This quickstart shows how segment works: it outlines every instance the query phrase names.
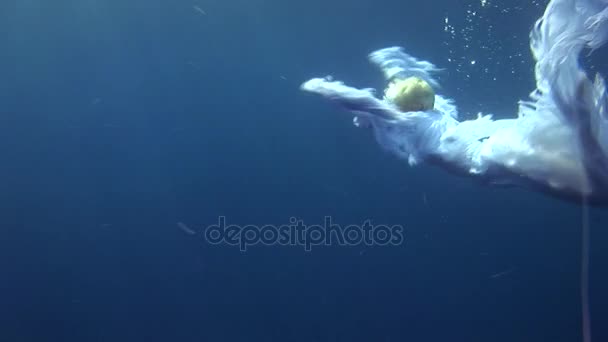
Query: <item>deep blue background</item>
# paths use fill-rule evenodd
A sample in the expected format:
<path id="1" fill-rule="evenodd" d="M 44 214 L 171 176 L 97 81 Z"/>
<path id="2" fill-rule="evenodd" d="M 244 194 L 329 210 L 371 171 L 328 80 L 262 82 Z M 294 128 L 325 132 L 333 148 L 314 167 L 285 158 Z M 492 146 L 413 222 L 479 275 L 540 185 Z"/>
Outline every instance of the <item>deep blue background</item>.
<path id="1" fill-rule="evenodd" d="M 517 99 L 525 97 L 534 85 L 526 35 L 546 3 L 510 1 L 508 5 L 481 7 L 479 1 L 325 0 L 294 1 L 262 0 L 215 1 L 73 0 L 0 1 L 0 341 L 580 341 L 578 280 L 581 207 L 522 190 L 486 188 L 427 166 L 413 168 L 379 150 L 368 132 L 353 128 L 348 115 L 297 89 L 305 79 L 330 74 L 355 86 L 383 88 L 382 76 L 365 60 L 368 52 L 381 47 L 403 44 L 409 52 L 447 68 L 441 76 L 444 94 L 455 97 L 465 119 L 481 110 L 503 116 L 514 115 Z M 175 224 L 181 221 L 199 232 L 221 215 L 238 224 L 284 224 L 293 216 L 314 225 L 330 214 L 340 224 L 372 222 L 405 225 L 405 244 L 398 247 L 319 247 L 308 253 L 297 247 L 253 247 L 246 254 L 233 247 L 207 245 L 200 234 L 188 235 Z M 592 306 L 596 341 L 608 340 L 607 210 L 593 209 L 592 216 Z M 457 29 L 456 37 L 445 33 L 445 16 Z M 496 278 L 491 275 L 507 270 L 512 272 Z M 208 14 L 197 13 L 195 4 Z"/>

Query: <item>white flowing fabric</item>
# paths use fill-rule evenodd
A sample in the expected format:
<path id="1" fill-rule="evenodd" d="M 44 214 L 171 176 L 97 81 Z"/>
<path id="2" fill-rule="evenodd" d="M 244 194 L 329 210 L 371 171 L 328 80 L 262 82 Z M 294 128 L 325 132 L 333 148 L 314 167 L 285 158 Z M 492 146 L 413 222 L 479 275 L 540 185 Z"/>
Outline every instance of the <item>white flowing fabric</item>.
<path id="1" fill-rule="evenodd" d="M 535 61 L 536 88 L 527 101 L 520 101 L 518 116 L 511 119 L 493 120 L 490 115 L 480 116 L 475 120 L 458 121 L 457 109 L 451 100 L 436 94 L 435 109 L 424 112 L 401 112 L 389 102 L 375 97 L 372 89 L 356 89 L 326 78 L 314 78 L 302 84 L 301 90 L 318 94 L 331 101 L 336 102 L 355 115 L 355 125 L 371 127 L 378 142 L 385 148 L 408 161 L 412 165 L 425 161 L 496 184 L 517 184 L 571 199 L 585 198 L 593 203 L 608 203 L 608 103 L 604 81 L 598 74 L 591 80 L 579 63 L 579 56 L 584 49 L 595 49 L 605 44 L 608 37 L 608 0 L 552 0 L 530 34 L 530 45 Z M 397 46 L 372 52 L 368 58 L 384 72 L 387 81 L 412 76 L 420 77 L 437 89 L 439 83 L 432 77 L 438 70 L 432 63 L 414 58 Z"/>

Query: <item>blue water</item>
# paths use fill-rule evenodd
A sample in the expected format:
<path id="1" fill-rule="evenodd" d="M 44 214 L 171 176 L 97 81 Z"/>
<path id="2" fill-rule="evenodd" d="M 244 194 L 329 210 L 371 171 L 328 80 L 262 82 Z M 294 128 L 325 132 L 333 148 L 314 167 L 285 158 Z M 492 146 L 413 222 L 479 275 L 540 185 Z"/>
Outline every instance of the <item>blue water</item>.
<path id="1" fill-rule="evenodd" d="M 347 114 L 297 90 L 302 80 L 330 74 L 355 86 L 383 88 L 382 75 L 365 60 L 371 50 L 401 44 L 411 53 L 447 69 L 441 76 L 444 93 L 455 98 L 465 118 L 489 111 L 500 117 L 515 114 L 517 101 L 534 88 L 526 35 L 547 2 L 509 1 L 509 5 L 481 6 L 480 1 L 326 0 L 292 1 L 266 0 L 212 1 L 74 0 L 7 0 L 0 3 L 0 341 L 580 341 L 579 253 L 581 207 L 519 189 L 487 188 L 428 166 L 412 168 L 379 149 L 368 132 L 353 127 Z M 404 226 L 404 243 L 398 246 L 319 246 L 308 252 L 297 246 L 253 246 L 244 253 L 234 246 L 208 244 L 201 231 L 222 216 L 236 224 L 285 224 L 293 217 L 318 225 L 328 216 L 343 225 L 372 222 Z M 591 305 L 595 341 L 608 341 L 608 238 L 606 209 L 592 209 Z M 445 18 L 457 28 L 455 36 L 446 31 Z"/>

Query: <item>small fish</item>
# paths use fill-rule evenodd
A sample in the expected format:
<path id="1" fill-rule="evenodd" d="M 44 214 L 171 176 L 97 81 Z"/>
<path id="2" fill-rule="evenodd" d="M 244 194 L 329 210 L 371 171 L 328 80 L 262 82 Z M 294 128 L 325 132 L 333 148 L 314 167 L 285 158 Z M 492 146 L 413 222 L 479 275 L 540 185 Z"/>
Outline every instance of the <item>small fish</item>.
<path id="1" fill-rule="evenodd" d="M 187 65 L 195 69 L 199 70 L 200 68 L 200 66 L 195 63 L 191 61 L 189 61 L 188 60 Z"/>
<path id="2" fill-rule="evenodd" d="M 194 4 L 193 9 L 202 15 L 207 15 L 207 14 L 203 9 L 196 5 L 195 6 Z"/>
<path id="3" fill-rule="evenodd" d="M 196 235 L 196 231 L 195 231 L 187 226 L 187 225 L 182 222 L 177 222 L 177 226 L 184 232 L 189 235 Z"/>
<path id="4" fill-rule="evenodd" d="M 512 268 L 492 275 L 488 278 L 492 279 L 496 279 L 502 277 L 511 273 L 516 269 Z"/>

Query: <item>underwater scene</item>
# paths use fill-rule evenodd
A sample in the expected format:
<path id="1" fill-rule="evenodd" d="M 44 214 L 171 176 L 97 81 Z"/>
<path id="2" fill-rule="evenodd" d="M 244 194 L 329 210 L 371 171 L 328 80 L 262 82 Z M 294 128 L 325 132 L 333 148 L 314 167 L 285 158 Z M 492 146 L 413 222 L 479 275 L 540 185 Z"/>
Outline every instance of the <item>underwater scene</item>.
<path id="1" fill-rule="evenodd" d="M 608 0 L 302 0 L 0 0 L 0 342 L 77 341 L 107 342 L 162 341 L 196 342 L 293 341 L 301 342 L 608 341 L 608 90 Z"/>

